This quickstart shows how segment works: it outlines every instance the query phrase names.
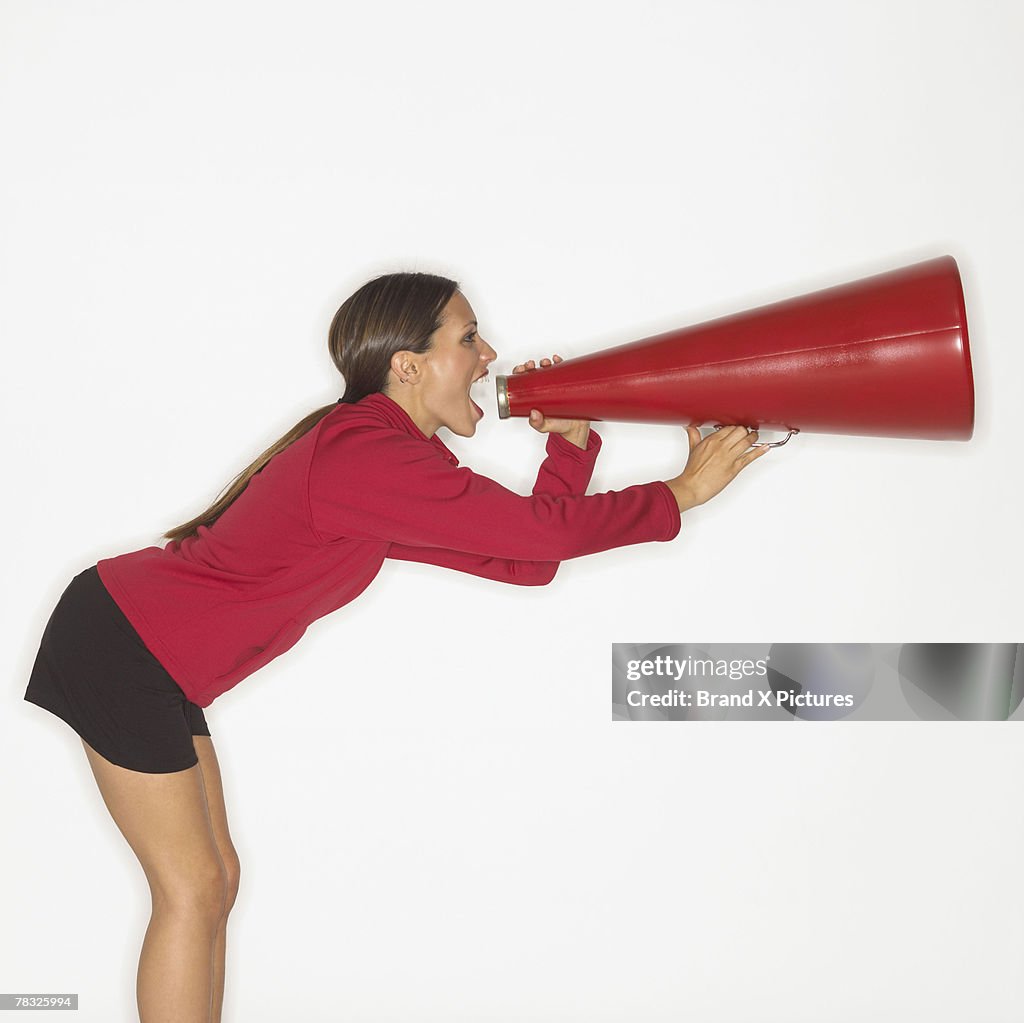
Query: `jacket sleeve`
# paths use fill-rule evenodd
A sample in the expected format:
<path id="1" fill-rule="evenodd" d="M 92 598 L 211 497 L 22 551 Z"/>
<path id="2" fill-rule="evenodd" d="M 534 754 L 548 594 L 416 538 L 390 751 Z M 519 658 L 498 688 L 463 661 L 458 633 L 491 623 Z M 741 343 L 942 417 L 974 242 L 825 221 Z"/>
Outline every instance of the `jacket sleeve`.
<path id="1" fill-rule="evenodd" d="M 443 548 L 483 557 L 536 562 L 554 562 L 636 543 L 673 540 L 680 528 L 680 517 L 675 499 L 665 483 L 658 481 L 594 495 L 558 493 L 521 496 L 469 468 L 453 466 L 435 446 L 393 427 L 361 424 L 320 437 L 312 455 L 309 472 L 309 505 L 312 530 L 324 544 L 340 538 L 368 539 L 411 547 Z M 572 483 L 560 470 L 552 473 L 552 487 L 567 487 Z"/>
<path id="2" fill-rule="evenodd" d="M 392 559 L 431 564 L 506 583 L 531 586 L 546 585 L 554 579 L 559 563 L 555 561 L 534 561 L 486 557 L 466 552 L 442 548 L 415 547 L 392 543 L 387 556 Z M 601 442 L 599 435 L 591 428 L 586 449 L 581 449 L 558 434 L 548 434 L 545 458 L 539 469 L 532 493 L 556 496 L 585 492 L 590 481 Z"/>
<path id="3" fill-rule="evenodd" d="M 397 560 L 430 564 L 501 582 L 529 586 L 539 586 L 551 583 L 557 571 L 558 562 L 488 557 L 451 549 L 390 544 L 386 557 Z"/>
<path id="4" fill-rule="evenodd" d="M 541 465 L 532 491 L 533 495 L 546 494 L 554 497 L 585 493 L 590 483 L 602 440 L 592 427 L 589 432 L 586 449 L 581 449 L 558 434 L 548 434 L 546 445 L 546 457 Z"/>

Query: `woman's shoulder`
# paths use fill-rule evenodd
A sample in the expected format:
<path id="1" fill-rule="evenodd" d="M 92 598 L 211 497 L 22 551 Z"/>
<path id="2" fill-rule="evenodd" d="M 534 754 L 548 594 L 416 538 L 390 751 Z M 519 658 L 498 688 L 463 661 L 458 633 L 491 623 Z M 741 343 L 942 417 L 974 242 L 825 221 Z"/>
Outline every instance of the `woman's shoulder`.
<path id="1" fill-rule="evenodd" d="M 342 403 L 319 424 L 322 436 L 317 444 L 317 451 L 324 449 L 352 454 L 357 450 L 363 450 L 372 457 L 386 457 L 390 454 L 414 459 L 439 456 L 456 467 L 460 462 L 436 433 L 428 438 L 419 430 L 406 411 L 381 392 L 367 396 L 358 402 L 349 404 Z"/>

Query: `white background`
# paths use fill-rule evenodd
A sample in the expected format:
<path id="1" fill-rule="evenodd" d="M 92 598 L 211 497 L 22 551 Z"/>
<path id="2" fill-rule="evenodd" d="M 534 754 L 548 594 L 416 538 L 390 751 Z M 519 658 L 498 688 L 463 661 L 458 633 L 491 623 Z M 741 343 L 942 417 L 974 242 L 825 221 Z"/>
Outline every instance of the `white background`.
<path id="1" fill-rule="evenodd" d="M 1020 379 L 1022 13 L 1014 3 L 414 3 L 18 2 L 0 4 L 0 99 L 5 581 L 0 989 L 80 992 L 82 1021 L 132 1019 L 136 963 L 150 908 L 145 877 L 102 803 L 77 736 L 64 724 L 21 699 L 44 623 L 70 577 L 100 558 L 146 546 L 208 505 L 231 477 L 307 412 L 343 393 L 325 345 L 335 308 L 371 275 L 396 270 L 436 271 L 459 280 L 499 358 L 491 377 L 530 357 L 575 355 L 948 253 L 958 259 L 966 291 L 977 392 L 977 430 L 970 444 L 804 435 L 759 461 L 713 502 L 686 515 L 679 538 L 569 561 L 546 589 L 516 588 L 419 565 L 390 563 L 358 601 L 313 625 L 298 646 L 208 708 L 244 878 L 230 928 L 225 1021 L 304 1020 L 999 1021 L 1019 1018 L 1024 940 L 1020 728 L 1006 724 L 611 724 L 611 642 L 1020 641 Z M 678 474 L 686 456 L 678 427 L 606 423 L 592 493 Z M 528 493 L 544 444 L 523 420 L 498 421 L 491 388 L 475 439 L 440 435 L 466 465 Z"/>

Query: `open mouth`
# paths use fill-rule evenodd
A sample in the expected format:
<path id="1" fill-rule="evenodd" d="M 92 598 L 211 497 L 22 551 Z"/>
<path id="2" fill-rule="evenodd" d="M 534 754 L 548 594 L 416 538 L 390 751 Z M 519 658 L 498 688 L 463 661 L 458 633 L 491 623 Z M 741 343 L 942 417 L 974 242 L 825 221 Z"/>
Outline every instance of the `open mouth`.
<path id="1" fill-rule="evenodd" d="M 467 388 L 467 395 L 469 398 L 471 404 L 476 411 L 479 417 L 483 418 L 485 414 L 483 410 L 470 396 Z M 470 388 L 482 382 L 488 377 L 488 373 L 485 372 L 471 382 Z"/>

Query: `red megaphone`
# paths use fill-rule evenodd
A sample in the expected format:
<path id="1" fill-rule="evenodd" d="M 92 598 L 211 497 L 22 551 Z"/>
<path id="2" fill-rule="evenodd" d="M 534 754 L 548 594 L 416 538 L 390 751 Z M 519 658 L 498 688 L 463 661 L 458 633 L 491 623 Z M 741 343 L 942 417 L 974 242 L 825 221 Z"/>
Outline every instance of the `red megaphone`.
<path id="1" fill-rule="evenodd" d="M 580 419 L 686 424 L 739 424 L 757 428 L 895 437 L 968 440 L 973 434 L 974 394 L 963 291 L 956 261 L 949 255 L 611 348 L 535 371 L 496 378 L 499 417 L 526 416 L 535 407 L 546 416 Z"/>

